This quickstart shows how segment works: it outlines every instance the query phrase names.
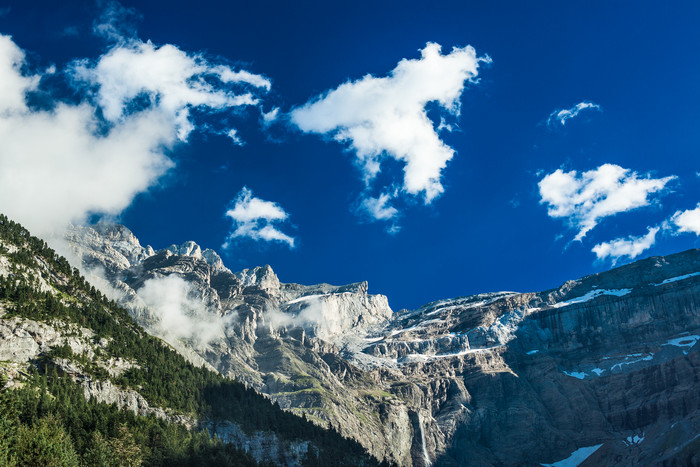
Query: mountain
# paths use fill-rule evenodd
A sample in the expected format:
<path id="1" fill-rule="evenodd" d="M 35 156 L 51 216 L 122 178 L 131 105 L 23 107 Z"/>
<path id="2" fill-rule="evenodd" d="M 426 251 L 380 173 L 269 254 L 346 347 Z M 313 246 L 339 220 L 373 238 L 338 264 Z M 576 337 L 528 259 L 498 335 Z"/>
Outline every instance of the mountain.
<path id="1" fill-rule="evenodd" d="M 62 466 L 171 465 L 379 465 L 356 443 L 284 410 L 243 383 L 226 378 L 204 366 L 192 365 L 168 344 L 150 335 L 123 309 L 89 284 L 69 262 L 19 225 L 0 215 L 0 465 L 58 465 Z"/>
<path id="2" fill-rule="evenodd" d="M 404 465 L 537 465 L 577 459 L 592 465 L 682 465 L 700 463 L 700 390 L 700 362 L 697 343 L 700 338 L 700 250 L 692 250 L 670 256 L 651 258 L 563 284 L 560 288 L 537 293 L 498 292 L 438 301 L 414 310 L 391 311 L 385 296 L 369 294 L 366 282 L 343 286 L 282 284 L 268 265 L 232 273 L 213 250 L 203 250 L 193 242 L 158 250 L 143 246 L 125 226 L 101 224 L 89 227 L 75 227 L 66 235 L 74 256 L 145 329 L 167 341 L 194 362 L 241 381 L 270 397 L 281 407 L 357 440 L 374 455 Z M 169 297 L 170 306 L 163 306 L 162 297 Z"/>

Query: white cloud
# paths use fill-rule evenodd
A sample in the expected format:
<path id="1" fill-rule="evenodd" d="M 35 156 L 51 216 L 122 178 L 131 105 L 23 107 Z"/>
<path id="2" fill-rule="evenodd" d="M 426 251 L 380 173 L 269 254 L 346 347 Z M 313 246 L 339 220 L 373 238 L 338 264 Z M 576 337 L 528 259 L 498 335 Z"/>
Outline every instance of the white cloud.
<path id="1" fill-rule="evenodd" d="M 398 212 L 396 208 L 388 204 L 391 198 L 389 194 L 383 193 L 378 198 L 368 197 L 364 199 L 361 204 L 361 208 L 371 215 L 374 219 L 381 220 L 387 220 L 392 219 L 397 216 Z"/>
<path id="2" fill-rule="evenodd" d="M 249 91 L 250 85 L 268 91 L 271 83 L 262 76 L 245 71 L 235 71 L 224 65 L 212 65 L 200 55 L 189 54 L 170 44 L 158 47 L 151 43 L 133 39 L 114 46 L 94 64 L 86 60 L 75 62 L 74 71 L 75 78 L 97 87 L 95 98 L 106 119 L 111 122 L 117 122 L 131 114 L 135 104 L 146 97 L 148 106 L 156 107 L 170 115 L 177 129 L 178 138 L 184 142 L 194 127 L 190 117 L 190 110 L 196 108 L 217 111 L 234 107 L 255 105 L 260 101 Z"/>
<path id="3" fill-rule="evenodd" d="M 268 127 L 269 126 L 276 121 L 279 117 L 279 109 L 278 107 L 274 107 L 273 109 L 268 112 L 263 112 L 262 115 L 262 123 L 264 127 Z"/>
<path id="4" fill-rule="evenodd" d="M 684 232 L 695 233 L 696 235 L 700 235 L 700 204 L 695 209 L 682 211 L 677 211 L 671 218 L 671 222 L 677 226 L 679 232 Z"/>
<path id="5" fill-rule="evenodd" d="M 387 228 L 387 232 L 393 235 L 398 233 L 401 229 L 397 221 L 399 214 L 399 210 L 390 204 L 391 200 L 398 196 L 398 190 L 395 190 L 393 194 L 385 193 L 380 194 L 378 197 L 364 196 L 358 208 L 358 212 L 368 215 L 371 221 L 392 221 L 391 225 Z"/>
<path id="6" fill-rule="evenodd" d="M 100 0 L 98 4 L 102 7 L 102 12 L 100 16 L 93 24 L 93 33 L 106 39 L 117 43 L 126 41 L 130 38 L 136 38 L 136 23 L 142 18 L 136 9 L 125 7 L 115 0 Z"/>
<path id="7" fill-rule="evenodd" d="M 236 129 L 230 129 L 226 134 L 232 141 L 234 145 L 241 146 L 245 145 L 245 142 L 238 136 L 237 131 Z"/>
<path id="8" fill-rule="evenodd" d="M 235 319 L 235 315 L 230 315 L 227 320 L 219 316 L 214 309 L 209 311 L 201 297 L 197 297 L 190 284 L 181 277 L 176 275 L 147 279 L 141 288 L 137 290 L 137 298 L 142 305 L 148 309 L 150 319 L 154 321 L 153 325 L 155 333 L 167 340 L 172 338 L 193 340 L 197 348 L 208 344 L 214 339 L 224 337 L 225 328 L 231 319 Z"/>
<path id="9" fill-rule="evenodd" d="M 441 181 L 442 171 L 454 154 L 454 150 L 442 142 L 434 128 L 434 123 L 427 117 L 426 106 L 429 102 L 436 102 L 442 109 L 456 115 L 460 112 L 459 100 L 466 82 L 476 80 L 479 63 L 491 60 L 487 58 L 479 58 L 472 47 L 454 48 L 450 53 L 443 55 L 439 44 L 428 43 L 422 51 L 420 59 L 402 59 L 387 77 L 366 76 L 356 81 L 349 81 L 292 111 L 290 120 L 304 132 L 330 135 L 337 141 L 347 143 L 354 152 L 367 184 L 373 181 L 380 171 L 382 161 L 389 157 L 404 163 L 403 191 L 411 195 L 422 195 L 426 204 L 445 191 Z"/>
<path id="10" fill-rule="evenodd" d="M 595 169 L 579 174 L 575 171 L 565 172 L 559 169 L 543 178 L 538 184 L 541 198 L 540 202 L 548 205 L 548 216 L 555 218 L 567 218 L 571 226 L 579 230 L 574 240 L 580 240 L 604 218 L 651 204 L 648 195 L 661 191 L 668 182 L 677 177 L 673 176 L 655 179 L 648 175 L 640 179 L 637 173 L 613 164 L 605 164 Z"/>
<path id="11" fill-rule="evenodd" d="M 21 70 L 25 63 L 25 54 L 12 40 L 9 36 L 0 35 L 0 83 L 2 83 L 2 92 L 0 92 L 0 113 L 4 117 L 13 112 L 20 112 L 25 111 L 27 107 L 25 99 L 28 92 L 36 89 L 40 80 L 40 76 L 27 76 L 22 73 Z"/>
<path id="12" fill-rule="evenodd" d="M 597 104 L 585 101 L 577 104 L 569 109 L 554 110 L 549 116 L 547 120 L 547 125 L 560 124 L 565 127 L 567 120 L 574 118 L 582 111 L 588 109 L 602 111 L 601 107 Z"/>
<path id="13" fill-rule="evenodd" d="M 271 90 L 271 84 L 268 79 L 260 75 L 254 74 L 244 70 L 233 71 L 230 67 L 220 65 L 213 68 L 211 71 L 217 74 L 220 80 L 225 83 L 246 83 L 256 87 L 261 88 L 267 91 Z"/>
<path id="14" fill-rule="evenodd" d="M 226 212 L 226 216 L 230 217 L 235 223 L 235 230 L 229 234 L 228 238 L 223 247 L 227 249 L 234 238 L 249 238 L 254 240 L 273 241 L 285 243 L 292 249 L 295 243 L 295 239 L 279 230 L 277 225 L 286 221 L 289 216 L 277 203 L 263 200 L 253 196 L 252 191 L 245 186 L 235 199 L 233 208 Z"/>
<path id="15" fill-rule="evenodd" d="M 174 164 L 169 156 L 170 150 L 199 124 L 187 114 L 191 107 L 220 111 L 251 102 L 250 94 L 237 95 L 229 84 L 202 82 L 211 66 L 197 56 L 191 56 L 171 45 L 159 47 L 135 40 L 119 43 L 94 62 L 84 60 L 71 69 L 90 84 L 96 100 L 70 104 L 56 101 L 48 108 L 29 107 L 26 102 L 27 94 L 39 88 L 42 77 L 56 70 L 48 70 L 43 74 L 32 75 L 25 72 L 24 53 L 9 37 L 0 35 L 0 81 L 3 87 L 0 101 L 0 211 L 22 223 L 37 235 L 48 237 L 63 230 L 66 224 L 83 222 L 90 214 L 117 215 L 130 204 L 136 195 L 149 189 Z M 130 100 L 143 95 L 149 98 L 145 104 L 135 107 Z M 81 86 L 85 81 L 75 80 L 74 85 Z"/>
<path id="16" fill-rule="evenodd" d="M 654 245 L 656 240 L 656 235 L 660 229 L 659 227 L 649 227 L 647 235 L 639 236 L 630 236 L 626 238 L 619 238 L 609 242 L 605 242 L 595 245 L 592 250 L 600 260 L 610 258 L 614 264 L 621 258 L 626 257 L 630 259 L 634 259 Z"/>

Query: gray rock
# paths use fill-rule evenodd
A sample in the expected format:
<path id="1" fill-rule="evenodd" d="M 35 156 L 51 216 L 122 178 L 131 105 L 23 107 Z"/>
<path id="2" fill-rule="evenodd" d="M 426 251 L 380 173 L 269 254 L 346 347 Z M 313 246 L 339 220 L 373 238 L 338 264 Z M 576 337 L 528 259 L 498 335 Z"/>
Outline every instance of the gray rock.
<path id="1" fill-rule="evenodd" d="M 222 332 L 200 349 L 181 340 L 171 344 L 196 355 L 223 374 L 240 379 L 278 402 L 282 407 L 356 439 L 377 456 L 405 465 L 532 465 L 561 461 L 580 448 L 602 445 L 589 458 L 595 465 L 615 465 L 620 458 L 635 464 L 689 462 L 700 425 L 699 399 L 700 357 L 696 343 L 700 341 L 700 250 L 645 260 L 601 274 L 588 276 L 542 293 L 501 292 L 437 301 L 413 311 L 392 312 L 384 295 L 370 295 L 365 282 L 345 286 L 281 284 L 269 265 L 231 273 L 190 243 L 136 261 L 125 261 L 88 234 L 89 242 L 74 234 L 72 241 L 88 264 L 121 265 L 111 282 L 124 291 L 122 301 L 148 329 L 148 321 L 134 304 L 146 280 L 176 275 L 191 285 L 191 299 L 203 305 L 212 321 L 223 322 Z M 117 258 L 104 258 L 106 250 Z"/>

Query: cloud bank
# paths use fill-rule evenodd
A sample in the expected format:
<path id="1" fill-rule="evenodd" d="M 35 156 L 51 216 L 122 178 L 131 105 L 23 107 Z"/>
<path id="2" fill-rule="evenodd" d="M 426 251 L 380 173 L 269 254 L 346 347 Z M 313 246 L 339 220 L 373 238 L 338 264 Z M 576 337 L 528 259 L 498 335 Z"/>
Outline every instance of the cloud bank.
<path id="1" fill-rule="evenodd" d="M 239 238 L 247 238 L 258 241 L 269 241 L 287 244 L 290 248 L 294 248 L 295 239 L 279 230 L 278 225 L 283 223 L 290 217 L 277 203 L 263 200 L 254 196 L 252 191 L 245 186 L 234 200 L 234 206 L 226 212 L 226 216 L 233 220 L 235 229 L 230 233 L 222 248 L 228 248 L 233 240 Z"/>
<path id="2" fill-rule="evenodd" d="M 558 124 L 565 126 L 567 121 L 576 117 L 583 111 L 587 109 L 601 111 L 603 111 L 599 105 L 592 102 L 588 102 L 584 101 L 577 104 L 571 108 L 567 109 L 554 110 L 549 116 L 547 120 L 547 125 L 551 127 L 552 126 Z"/>
<path id="3" fill-rule="evenodd" d="M 64 74 L 82 97 L 80 102 L 66 103 L 58 95 L 41 108 L 27 104 L 28 95 L 40 89 L 42 78 L 53 71 L 36 74 L 26 73 L 25 53 L 10 37 L 0 35 L 0 165 L 0 211 L 23 224 L 38 235 L 46 237 L 62 232 L 66 224 L 83 222 L 92 214 L 117 215 L 129 205 L 136 195 L 151 188 L 175 164 L 169 155 L 175 145 L 184 141 L 200 124 L 190 114 L 191 108 L 213 117 L 222 112 L 257 103 L 256 91 L 265 92 L 271 84 L 266 79 L 243 70 L 237 71 L 220 64 L 211 64 L 196 54 L 189 54 L 172 45 L 156 46 L 149 42 L 122 38 L 97 60 L 84 59 L 74 62 Z"/>
<path id="4" fill-rule="evenodd" d="M 579 241 L 600 222 L 603 218 L 649 205 L 650 195 L 661 192 L 668 182 L 677 177 L 671 176 L 655 179 L 649 175 L 640 178 L 637 173 L 613 164 L 604 164 L 596 169 L 578 174 L 577 171 L 564 172 L 560 169 L 544 177 L 538 184 L 541 199 L 540 203 L 548 205 L 548 216 L 555 218 L 565 218 L 573 228 L 578 229 L 575 239 Z"/>
<path id="5" fill-rule="evenodd" d="M 442 171 L 455 152 L 440 139 L 426 111 L 427 104 L 433 102 L 449 114 L 458 115 L 460 110 L 459 100 L 467 82 L 475 82 L 480 64 L 491 60 L 487 57 L 478 57 L 473 47 L 454 48 L 448 54 L 441 54 L 441 45 L 429 42 L 421 52 L 421 59 L 402 59 L 386 78 L 367 75 L 357 81 L 349 81 L 291 111 L 291 122 L 304 132 L 328 135 L 339 142 L 346 143 L 356 156 L 356 163 L 361 168 L 365 182 L 368 187 L 381 170 L 383 160 L 391 158 L 403 163 L 403 192 L 415 196 L 421 195 L 427 205 L 445 190 L 441 182 Z M 386 210 L 379 210 L 380 218 L 386 218 Z"/>
<path id="6" fill-rule="evenodd" d="M 614 265 L 622 258 L 634 259 L 654 245 L 656 241 L 656 236 L 660 228 L 658 227 L 649 227 L 647 235 L 639 236 L 630 236 L 626 238 L 619 238 L 609 242 L 605 242 L 595 245 L 592 250 L 600 261 L 609 257 Z"/>

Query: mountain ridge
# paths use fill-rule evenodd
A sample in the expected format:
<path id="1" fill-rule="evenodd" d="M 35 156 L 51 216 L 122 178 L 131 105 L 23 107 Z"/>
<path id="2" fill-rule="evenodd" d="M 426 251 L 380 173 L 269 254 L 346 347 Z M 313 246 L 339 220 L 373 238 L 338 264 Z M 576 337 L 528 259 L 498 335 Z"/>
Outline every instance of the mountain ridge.
<path id="1" fill-rule="evenodd" d="M 215 305 L 211 314 L 225 319 L 218 335 L 201 348 L 184 345 L 221 373 L 241 378 L 285 408 L 358 440 L 373 454 L 404 465 L 426 465 L 436 462 L 446 465 L 508 465 L 514 458 L 526 465 L 560 460 L 577 450 L 602 443 L 590 459 L 634 455 L 637 460 L 651 459 L 660 450 L 644 440 L 635 455 L 625 441 L 631 431 L 654 425 L 648 417 L 628 414 L 637 404 L 645 410 L 667 410 L 642 399 L 621 409 L 633 423 L 621 425 L 607 404 L 620 404 L 619 393 L 635 401 L 640 397 L 626 392 L 626 378 L 641 378 L 644 384 L 655 387 L 647 373 L 662 368 L 681 373 L 681 362 L 691 362 L 683 378 L 696 373 L 694 336 L 700 334 L 699 292 L 700 250 L 653 258 L 567 282 L 560 287 L 537 293 L 497 292 L 431 302 L 416 310 L 392 311 L 382 295 L 368 295 L 365 283 L 343 286 L 282 284 L 268 265 L 236 273 L 212 269 L 203 259 L 160 252 L 129 270 L 122 283 L 137 296 L 149 280 L 179 277 L 188 283 L 196 302 L 205 307 Z M 687 406 L 684 424 L 697 427 L 696 397 L 687 394 L 692 385 L 681 392 Z M 671 401 L 678 390 L 671 381 L 658 392 Z M 97 257 L 78 242 L 72 243 L 91 262 Z M 570 417 L 578 421 L 578 427 L 591 426 L 584 434 L 571 429 Z M 566 400 L 580 398 L 581 389 L 588 395 L 575 407 Z M 515 434 L 523 443 L 502 443 Z M 508 423 L 502 416 L 511 409 L 515 415 Z M 609 392 L 594 389 L 605 386 Z"/>
<path id="2" fill-rule="evenodd" d="M 255 391 L 207 369 L 194 366 L 163 341 L 146 333 L 125 310 L 96 290 L 68 261 L 20 226 L 0 214 L 0 381 L 0 424 L 3 428 L 0 438 L 0 462 L 4 465 L 190 465 L 252 465 L 276 463 L 287 465 L 376 465 L 377 461 L 364 452 L 358 444 L 283 411 Z"/>

